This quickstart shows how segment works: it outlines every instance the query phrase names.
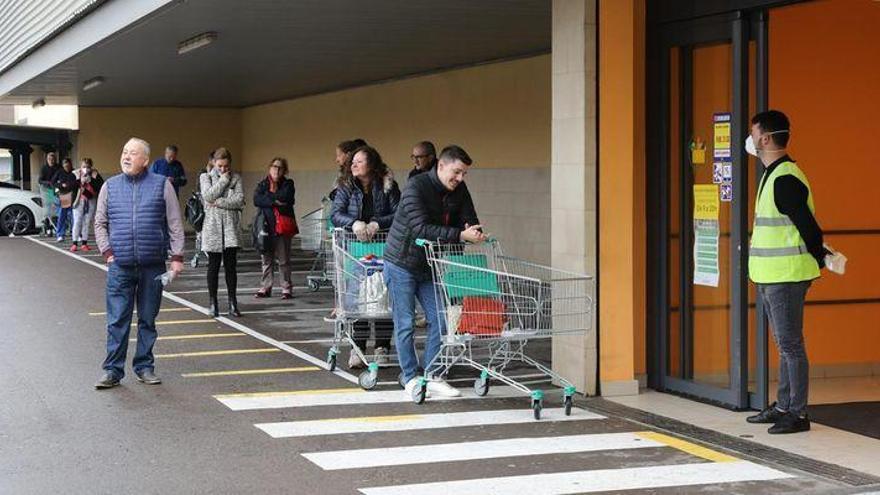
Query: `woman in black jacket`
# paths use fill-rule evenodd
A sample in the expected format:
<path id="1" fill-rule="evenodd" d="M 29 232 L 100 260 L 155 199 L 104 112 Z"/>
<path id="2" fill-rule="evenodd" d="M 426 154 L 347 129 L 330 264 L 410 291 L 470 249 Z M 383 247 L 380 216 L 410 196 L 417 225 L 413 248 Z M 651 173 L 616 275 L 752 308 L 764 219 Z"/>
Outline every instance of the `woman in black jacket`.
<path id="1" fill-rule="evenodd" d="M 379 230 L 386 230 L 390 228 L 400 199 L 400 191 L 392 173 L 374 148 L 362 145 L 353 155 L 350 175 L 343 175 L 338 185 L 331 212 L 331 219 L 334 227 L 351 229 L 361 241 L 371 240 Z M 376 340 L 374 354 L 375 361 L 380 364 L 387 363 L 393 324 L 389 322 L 376 322 Z M 357 322 L 354 326 L 353 339 L 360 350 L 365 350 L 369 333 L 369 326 L 367 322 Z M 365 365 L 355 351 L 349 355 L 348 368 L 359 368 Z"/>
<path id="2" fill-rule="evenodd" d="M 290 264 L 291 239 L 298 231 L 294 215 L 295 193 L 295 185 L 293 180 L 286 177 L 288 172 L 288 161 L 282 157 L 272 158 L 268 171 L 268 176 L 257 185 L 254 195 L 254 205 L 260 208 L 267 221 L 268 238 L 261 254 L 262 268 L 261 289 L 256 292 L 255 297 L 260 298 L 271 297 L 274 276 L 273 271 L 274 264 L 277 259 L 283 282 L 281 299 L 292 299 L 292 284 Z"/>
<path id="3" fill-rule="evenodd" d="M 79 182 L 73 171 L 73 164 L 71 158 L 64 158 L 62 162 L 62 168 L 57 171 L 53 176 L 52 183 L 55 190 L 59 208 L 58 223 L 56 227 L 57 243 L 63 242 L 65 236 L 69 225 L 72 221 L 73 202 L 78 190 Z"/>

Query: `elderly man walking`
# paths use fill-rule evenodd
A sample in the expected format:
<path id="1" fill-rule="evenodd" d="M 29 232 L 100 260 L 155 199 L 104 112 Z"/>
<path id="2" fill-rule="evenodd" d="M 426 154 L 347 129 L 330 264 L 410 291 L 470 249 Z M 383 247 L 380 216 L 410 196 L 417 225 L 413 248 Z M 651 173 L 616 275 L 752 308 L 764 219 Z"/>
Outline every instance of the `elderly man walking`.
<path id="1" fill-rule="evenodd" d="M 170 270 L 179 274 L 183 269 L 184 234 L 178 200 L 172 185 L 166 177 L 148 171 L 150 148 L 146 141 L 132 137 L 123 148 L 120 161 L 122 173 L 108 179 L 99 194 L 95 222 L 96 242 L 108 266 L 106 297 L 107 319 L 107 355 L 103 365 L 104 373 L 95 385 L 98 390 L 117 386 L 123 377 L 133 310 L 137 303 L 137 346 L 132 367 L 139 381 L 148 384 L 158 384 L 162 381 L 154 373 L 153 346 L 157 338 L 155 320 L 160 308 L 162 291 L 161 275 L 165 272 L 166 251 L 169 241 L 172 256 Z"/>

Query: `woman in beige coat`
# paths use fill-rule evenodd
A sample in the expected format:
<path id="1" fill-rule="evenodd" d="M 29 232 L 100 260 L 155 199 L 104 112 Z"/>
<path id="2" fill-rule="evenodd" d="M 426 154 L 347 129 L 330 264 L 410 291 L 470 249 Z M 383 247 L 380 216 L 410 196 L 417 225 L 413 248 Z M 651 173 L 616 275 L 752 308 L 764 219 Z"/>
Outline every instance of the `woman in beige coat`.
<path id="1" fill-rule="evenodd" d="M 208 253 L 209 260 L 207 279 L 211 314 L 215 317 L 220 316 L 217 297 L 219 270 L 221 262 L 224 266 L 225 277 L 228 294 L 230 316 L 241 316 L 236 299 L 237 283 L 236 267 L 237 263 L 237 249 L 241 247 L 240 228 L 241 215 L 244 204 L 243 188 L 240 175 L 231 171 L 232 156 L 228 149 L 222 147 L 215 150 L 213 157 L 213 171 L 200 175 L 200 189 L 205 206 L 205 216 L 202 232 L 202 250 Z"/>

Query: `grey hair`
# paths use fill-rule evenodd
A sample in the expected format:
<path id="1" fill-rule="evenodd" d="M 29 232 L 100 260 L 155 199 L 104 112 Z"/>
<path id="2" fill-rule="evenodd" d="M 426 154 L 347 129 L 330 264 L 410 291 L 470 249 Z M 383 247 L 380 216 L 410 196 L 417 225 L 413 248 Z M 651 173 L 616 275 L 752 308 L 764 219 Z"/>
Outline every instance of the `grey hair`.
<path id="1" fill-rule="evenodd" d="M 131 137 L 128 141 L 130 142 L 133 141 L 138 143 L 142 146 L 147 157 L 150 157 L 150 144 L 146 141 L 140 138 L 135 137 Z"/>

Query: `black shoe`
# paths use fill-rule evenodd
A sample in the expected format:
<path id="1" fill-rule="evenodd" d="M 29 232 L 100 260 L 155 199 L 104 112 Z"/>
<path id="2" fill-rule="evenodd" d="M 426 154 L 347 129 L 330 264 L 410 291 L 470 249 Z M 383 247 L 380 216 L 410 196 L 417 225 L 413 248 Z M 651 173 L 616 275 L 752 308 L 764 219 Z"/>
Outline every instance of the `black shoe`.
<path id="1" fill-rule="evenodd" d="M 119 379 L 111 372 L 104 372 L 100 379 L 95 383 L 95 388 L 100 390 L 101 389 L 107 389 L 112 388 L 119 385 L 120 383 Z"/>
<path id="2" fill-rule="evenodd" d="M 774 425 L 768 429 L 768 434 L 788 434 L 809 431 L 810 429 L 810 421 L 806 415 L 802 417 L 792 413 L 785 413 Z"/>
<path id="3" fill-rule="evenodd" d="M 779 410 L 776 406 L 776 401 L 757 414 L 747 417 L 746 420 L 748 423 L 759 424 L 773 424 L 783 417 L 786 413 Z"/>
<path id="4" fill-rule="evenodd" d="M 228 314 L 231 316 L 240 317 L 241 313 L 238 308 L 237 303 L 237 299 L 234 295 L 229 297 L 229 310 Z"/>
<path id="5" fill-rule="evenodd" d="M 139 382 L 151 385 L 156 385 L 162 383 L 161 379 L 155 375 L 154 371 L 148 369 L 141 372 L 136 373 L 137 379 Z"/>

